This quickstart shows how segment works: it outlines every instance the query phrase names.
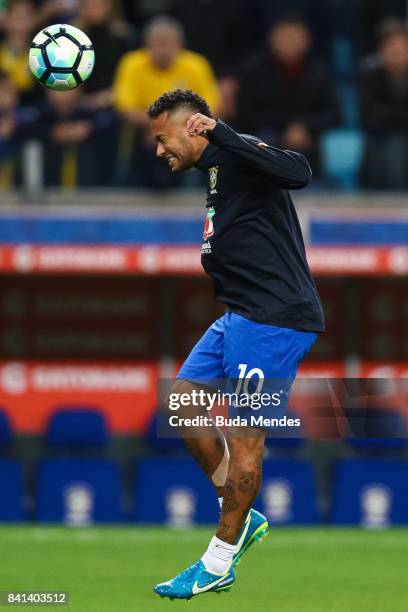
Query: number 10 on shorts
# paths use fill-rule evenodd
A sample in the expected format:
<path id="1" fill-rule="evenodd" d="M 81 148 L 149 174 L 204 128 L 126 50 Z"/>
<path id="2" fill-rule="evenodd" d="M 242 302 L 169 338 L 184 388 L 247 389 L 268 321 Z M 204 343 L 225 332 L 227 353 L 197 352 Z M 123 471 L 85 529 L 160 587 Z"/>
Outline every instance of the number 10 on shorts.
<path id="1" fill-rule="evenodd" d="M 264 381 L 264 374 L 261 368 L 253 368 L 248 371 L 248 364 L 238 364 L 239 374 L 239 378 L 237 382 L 236 391 L 234 391 L 238 394 L 243 393 L 249 394 L 249 385 L 253 377 L 254 378 L 258 378 L 257 386 L 253 391 L 251 388 L 251 393 L 261 393 Z"/>

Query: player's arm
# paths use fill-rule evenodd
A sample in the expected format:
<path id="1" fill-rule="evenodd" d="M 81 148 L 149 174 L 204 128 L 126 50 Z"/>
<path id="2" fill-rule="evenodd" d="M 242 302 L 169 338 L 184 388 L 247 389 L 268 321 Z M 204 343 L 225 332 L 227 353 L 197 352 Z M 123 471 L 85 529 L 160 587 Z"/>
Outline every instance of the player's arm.
<path id="1" fill-rule="evenodd" d="M 187 124 L 187 128 L 191 136 L 204 135 L 216 146 L 238 157 L 249 165 L 260 170 L 269 176 L 277 186 L 287 189 L 300 189 L 308 185 L 311 179 L 311 169 L 305 157 L 299 153 L 279 149 L 262 143 L 250 142 L 237 133 L 230 127 L 220 120 L 217 121 L 198 113 L 191 117 Z"/>

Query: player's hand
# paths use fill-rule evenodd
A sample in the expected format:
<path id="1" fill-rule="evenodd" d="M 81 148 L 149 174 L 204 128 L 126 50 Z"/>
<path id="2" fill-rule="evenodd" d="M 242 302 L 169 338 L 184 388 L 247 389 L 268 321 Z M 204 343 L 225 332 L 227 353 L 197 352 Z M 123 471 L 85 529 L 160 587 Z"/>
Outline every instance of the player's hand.
<path id="1" fill-rule="evenodd" d="M 200 136 L 204 136 L 215 128 L 217 124 L 216 120 L 208 117 L 200 113 L 197 113 L 188 120 L 186 127 L 191 137 L 202 135 Z"/>

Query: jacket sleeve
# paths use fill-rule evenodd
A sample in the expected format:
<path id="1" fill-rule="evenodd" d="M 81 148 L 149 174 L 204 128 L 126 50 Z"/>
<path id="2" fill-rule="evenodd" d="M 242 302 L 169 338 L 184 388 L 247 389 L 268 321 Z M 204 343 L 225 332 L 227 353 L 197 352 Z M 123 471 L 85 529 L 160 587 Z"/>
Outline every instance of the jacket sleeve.
<path id="1" fill-rule="evenodd" d="M 310 183 L 312 175 L 310 167 L 306 159 L 302 154 L 269 146 L 264 143 L 250 137 L 247 138 L 237 133 L 230 127 L 219 119 L 216 126 L 208 135 L 209 140 L 216 146 L 225 151 L 240 158 L 242 162 L 265 173 L 276 185 L 284 189 L 302 189 Z"/>

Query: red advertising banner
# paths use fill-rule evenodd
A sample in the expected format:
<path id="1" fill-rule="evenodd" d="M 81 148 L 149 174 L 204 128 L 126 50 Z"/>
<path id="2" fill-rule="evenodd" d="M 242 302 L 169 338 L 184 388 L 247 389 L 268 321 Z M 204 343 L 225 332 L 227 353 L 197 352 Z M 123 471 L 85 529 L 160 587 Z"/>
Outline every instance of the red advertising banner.
<path id="1" fill-rule="evenodd" d="M 367 361 L 369 362 L 361 362 L 360 369 L 358 376 L 362 378 L 408 379 L 408 362 Z"/>
<path id="2" fill-rule="evenodd" d="M 47 362 L 29 361 L 27 362 L 0 362 L 0 408 L 6 411 L 15 430 L 33 434 L 44 432 L 51 414 L 57 409 L 64 407 L 92 408 L 99 409 L 106 417 L 112 433 L 136 433 L 144 430 L 156 406 L 158 366 L 153 362 L 101 363 L 73 362 Z"/>
<path id="3" fill-rule="evenodd" d="M 77 245 L 73 246 L 17 245 L 19 246 L 1 246 L 0 251 L 0 272 L 28 274 L 33 273 L 100 273 L 118 274 L 137 273 L 147 275 L 187 275 L 204 274 L 200 261 L 200 250 L 197 245 L 187 246 L 141 246 L 137 247 Z M 408 247 L 311 247 L 307 249 L 308 261 L 315 275 L 408 275 Z"/>
<path id="4" fill-rule="evenodd" d="M 159 375 L 159 363 L 131 361 L 126 362 L 42 361 L 0 361 L 0 410 L 5 410 L 15 431 L 33 434 L 44 433 L 50 417 L 57 409 L 66 407 L 77 408 L 94 408 L 100 410 L 105 416 L 112 433 L 142 434 L 157 406 L 157 383 Z M 290 405 L 300 416 L 306 416 L 322 406 L 322 417 L 326 412 L 327 406 L 331 405 L 331 395 L 326 384 L 321 385 L 317 379 L 342 379 L 347 373 L 345 362 L 335 362 L 303 364 L 293 390 Z M 367 362 L 356 365 L 355 376 L 363 378 L 389 378 L 395 388 L 384 403 L 384 397 L 378 397 L 382 408 L 389 407 L 408 414 L 407 395 L 408 363 Z M 331 419 L 313 420 L 309 423 L 308 434 L 312 436 L 322 435 L 322 424 L 329 425 Z M 182 362 L 176 361 L 167 370 L 167 376 L 174 378 Z M 378 403 L 375 397 L 369 403 L 374 409 Z"/>

